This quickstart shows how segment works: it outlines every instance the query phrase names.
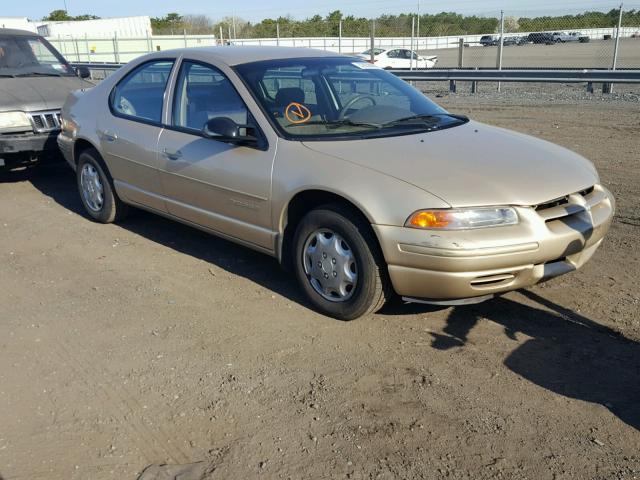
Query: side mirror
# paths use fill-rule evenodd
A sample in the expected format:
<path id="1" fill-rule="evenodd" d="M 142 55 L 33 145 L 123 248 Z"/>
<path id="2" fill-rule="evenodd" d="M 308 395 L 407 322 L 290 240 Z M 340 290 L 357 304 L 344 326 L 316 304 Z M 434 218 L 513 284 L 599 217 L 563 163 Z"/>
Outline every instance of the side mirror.
<path id="1" fill-rule="evenodd" d="M 83 79 L 90 78 L 91 74 L 90 70 L 88 67 L 84 66 L 78 66 L 80 67 L 76 67 L 76 75 L 81 78 Z"/>
<path id="2" fill-rule="evenodd" d="M 233 120 L 227 117 L 215 117 L 208 120 L 204 126 L 203 131 L 204 135 L 209 138 L 226 142 L 240 144 L 257 144 L 258 139 L 255 135 L 255 129 L 247 125 L 239 125 Z"/>

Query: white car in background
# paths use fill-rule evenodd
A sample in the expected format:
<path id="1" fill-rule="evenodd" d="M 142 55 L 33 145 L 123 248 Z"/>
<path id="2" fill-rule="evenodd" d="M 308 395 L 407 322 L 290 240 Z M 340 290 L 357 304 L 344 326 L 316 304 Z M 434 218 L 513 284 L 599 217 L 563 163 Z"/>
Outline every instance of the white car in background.
<path id="1" fill-rule="evenodd" d="M 373 48 L 374 60 L 375 65 L 385 69 L 390 69 L 394 68 L 401 69 L 420 68 L 418 69 L 433 68 L 437 62 L 437 56 L 422 56 L 411 50 L 402 48 L 387 49 L 381 48 Z M 358 56 L 370 62 L 371 57 L 371 51 L 370 49 L 358 54 Z"/>

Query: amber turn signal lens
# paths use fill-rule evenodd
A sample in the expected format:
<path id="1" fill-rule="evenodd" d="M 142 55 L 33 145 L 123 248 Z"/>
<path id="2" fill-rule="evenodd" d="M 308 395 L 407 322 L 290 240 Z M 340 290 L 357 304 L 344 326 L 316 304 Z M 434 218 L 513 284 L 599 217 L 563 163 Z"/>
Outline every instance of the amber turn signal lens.
<path id="1" fill-rule="evenodd" d="M 419 228 L 443 228 L 449 225 L 450 221 L 448 217 L 450 215 L 445 211 L 420 211 L 413 214 L 409 220 L 409 225 Z"/>
<path id="2" fill-rule="evenodd" d="M 514 208 L 510 207 L 480 207 L 474 208 L 430 210 L 422 210 L 414 212 L 406 221 L 405 226 L 413 228 L 426 229 L 433 229 L 456 230 L 480 228 L 513 225 L 518 223 L 518 216 Z"/>

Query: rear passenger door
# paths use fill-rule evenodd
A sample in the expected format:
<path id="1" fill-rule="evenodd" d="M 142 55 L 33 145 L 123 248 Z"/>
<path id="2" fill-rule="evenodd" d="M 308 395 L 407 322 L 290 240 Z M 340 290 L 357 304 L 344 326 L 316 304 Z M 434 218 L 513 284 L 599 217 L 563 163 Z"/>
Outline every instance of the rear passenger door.
<path id="1" fill-rule="evenodd" d="M 111 114 L 98 120 L 98 133 L 100 140 L 100 149 L 114 179 L 116 189 L 120 195 L 129 201 L 159 210 L 165 210 L 159 173 L 161 162 L 157 154 L 157 143 L 162 127 L 162 116 L 165 93 L 175 60 L 171 59 L 158 59 L 141 64 L 123 77 L 113 89 L 109 98 Z"/>
<path id="2" fill-rule="evenodd" d="M 275 150 L 275 141 L 262 149 L 236 145 L 203 136 L 203 127 L 209 119 L 217 117 L 228 117 L 240 125 L 254 123 L 245 103 L 226 75 L 212 65 L 190 60 L 183 60 L 173 90 L 171 115 L 158 141 L 158 152 L 161 158 L 161 179 L 169 213 L 181 218 L 259 247 L 272 251 L 274 247 L 274 235 L 271 224 L 270 205 L 271 174 Z"/>

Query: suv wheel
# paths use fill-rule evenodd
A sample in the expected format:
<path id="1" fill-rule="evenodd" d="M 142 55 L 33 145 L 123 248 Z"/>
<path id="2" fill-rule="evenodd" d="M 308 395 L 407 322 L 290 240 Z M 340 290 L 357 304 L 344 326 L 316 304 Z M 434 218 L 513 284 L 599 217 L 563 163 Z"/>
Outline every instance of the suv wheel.
<path id="1" fill-rule="evenodd" d="M 128 206 L 118 198 L 114 188 L 112 179 L 98 152 L 94 149 L 87 149 L 80 154 L 76 170 L 78 188 L 83 206 L 91 218 L 102 223 L 110 223 L 124 218 L 128 212 Z"/>
<path id="2" fill-rule="evenodd" d="M 356 214 L 340 205 L 328 205 L 310 211 L 302 220 L 298 226 L 294 238 L 294 268 L 296 276 L 307 298 L 322 313 L 341 320 L 351 320 L 380 309 L 391 295 L 392 291 L 385 264 L 369 225 Z"/>

